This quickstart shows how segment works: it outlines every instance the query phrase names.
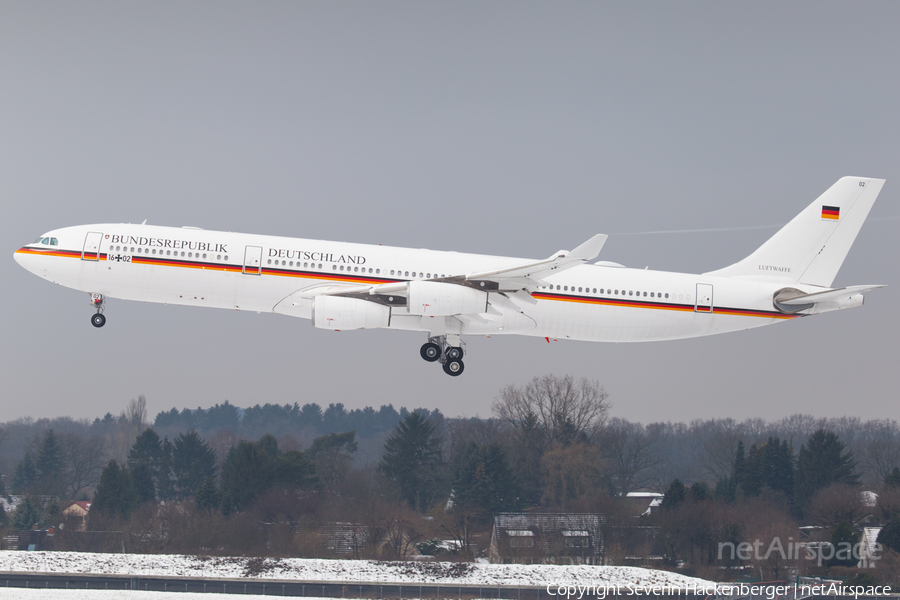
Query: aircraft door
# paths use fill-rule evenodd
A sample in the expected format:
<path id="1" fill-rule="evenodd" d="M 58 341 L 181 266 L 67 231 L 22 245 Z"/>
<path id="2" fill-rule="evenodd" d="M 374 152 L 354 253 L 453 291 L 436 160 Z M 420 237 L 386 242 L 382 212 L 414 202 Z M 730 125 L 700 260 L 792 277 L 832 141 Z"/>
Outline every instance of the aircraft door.
<path id="1" fill-rule="evenodd" d="M 261 274 L 261 269 L 262 247 L 256 246 L 246 246 L 242 273 L 243 271 L 244 274 L 259 275 Z"/>
<path id="2" fill-rule="evenodd" d="M 99 261 L 99 249 L 103 234 L 99 232 L 89 232 L 86 236 L 81 257 L 82 260 Z"/>
<path id="3" fill-rule="evenodd" d="M 696 286 L 696 297 L 695 312 L 713 313 L 713 285 L 698 283 Z"/>

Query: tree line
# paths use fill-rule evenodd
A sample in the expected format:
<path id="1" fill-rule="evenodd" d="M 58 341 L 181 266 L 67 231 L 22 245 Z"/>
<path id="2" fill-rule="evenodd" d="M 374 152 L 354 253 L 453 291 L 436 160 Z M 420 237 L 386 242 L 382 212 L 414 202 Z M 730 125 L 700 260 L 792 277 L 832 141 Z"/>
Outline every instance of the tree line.
<path id="1" fill-rule="evenodd" d="M 666 564 L 713 570 L 721 566 L 718 543 L 784 534 L 786 540 L 801 524 L 819 526 L 835 539 L 850 538 L 868 520 L 885 526 L 888 540 L 900 510 L 893 487 L 900 477 L 900 432 L 895 421 L 828 420 L 799 415 L 776 421 L 719 419 L 643 425 L 609 417 L 609 398 L 597 381 L 547 375 L 500 391 L 492 406 L 493 418 L 447 419 L 438 411 L 383 408 L 346 411 L 339 405 L 271 405 L 241 410 L 225 403 L 209 409 L 163 411 L 152 424 L 140 421 L 144 405 L 134 400 L 122 415 L 81 424 L 81 435 L 65 421 L 45 422 L 43 431 L 25 437 L 24 454 L 15 462 L 11 490 L 35 497 L 92 497 L 90 529 L 133 533 L 131 546 L 142 551 L 197 551 L 201 548 L 311 556 L 336 556 L 335 531 L 358 527 L 367 534 L 354 535 L 353 556 L 404 556 L 411 545 L 451 539 L 459 557 L 471 558 L 485 550 L 494 514 L 520 510 L 600 513 L 607 516 L 607 560 L 614 562 L 634 553 L 635 540 L 618 539 L 623 528 L 648 527 L 656 532 L 643 551 L 662 557 Z M 626 493 L 641 489 L 667 493 L 661 510 L 646 516 L 635 515 Z M 324 431 L 359 415 L 395 414 L 391 425 L 369 423 L 366 438 L 355 429 Z M 25 515 L 9 515 L 17 523 L 55 521 L 54 506 L 35 506 Z M 27 424 L 4 424 L 6 448 Z M 749 561 L 757 568 L 778 576 L 788 565 Z M 880 492 L 874 507 L 861 501 L 862 487 Z M 305 437 L 284 423 L 289 414 L 302 421 Z M 206 424 L 175 433 L 172 427 L 186 413 L 185 425 Z M 269 432 L 259 419 L 267 410 L 276 419 Z"/>

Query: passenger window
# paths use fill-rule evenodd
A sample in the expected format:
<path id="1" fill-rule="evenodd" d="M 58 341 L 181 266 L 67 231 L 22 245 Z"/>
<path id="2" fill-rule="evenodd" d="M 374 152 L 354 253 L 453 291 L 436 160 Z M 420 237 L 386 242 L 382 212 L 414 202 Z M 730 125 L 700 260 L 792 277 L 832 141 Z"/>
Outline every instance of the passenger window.
<path id="1" fill-rule="evenodd" d="M 380 274 L 380 269 L 376 269 L 375 272 L 376 274 Z"/>

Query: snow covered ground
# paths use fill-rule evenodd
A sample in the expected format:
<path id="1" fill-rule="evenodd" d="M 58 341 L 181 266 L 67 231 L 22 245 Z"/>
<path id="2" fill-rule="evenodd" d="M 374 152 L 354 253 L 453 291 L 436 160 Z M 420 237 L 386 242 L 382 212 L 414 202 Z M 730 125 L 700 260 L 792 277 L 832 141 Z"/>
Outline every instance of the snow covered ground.
<path id="1" fill-rule="evenodd" d="M 231 594 L 137 591 L 76 590 L 52 590 L 15 588 L 15 589 L 0 588 L 0 600 L 235 600 L 235 596 Z M 240 598 L 250 600 L 261 600 L 272 596 L 250 595 L 240 595 Z M 327 600 L 323 599 L 307 598 L 306 600 Z"/>
<path id="2" fill-rule="evenodd" d="M 296 559 L 265 559 L 171 555 L 105 554 L 93 553 L 0 551 L 0 572 L 25 572 L 177 577 L 283 579 L 325 582 L 358 583 L 517 586 L 575 585 L 580 584 L 618 587 L 632 589 L 662 586 L 684 589 L 710 586 L 712 582 L 668 572 L 634 567 L 488 564 L 484 563 L 414 562 L 386 562 L 354 560 Z"/>

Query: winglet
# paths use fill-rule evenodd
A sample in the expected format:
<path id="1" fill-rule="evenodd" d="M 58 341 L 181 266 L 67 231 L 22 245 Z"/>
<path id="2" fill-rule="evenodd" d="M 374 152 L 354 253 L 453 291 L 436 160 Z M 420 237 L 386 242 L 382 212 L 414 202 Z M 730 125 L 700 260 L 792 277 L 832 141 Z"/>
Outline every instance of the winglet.
<path id="1" fill-rule="evenodd" d="M 597 234 L 571 251 L 567 253 L 566 257 L 578 259 L 587 261 L 597 257 L 608 238 L 607 234 Z"/>

